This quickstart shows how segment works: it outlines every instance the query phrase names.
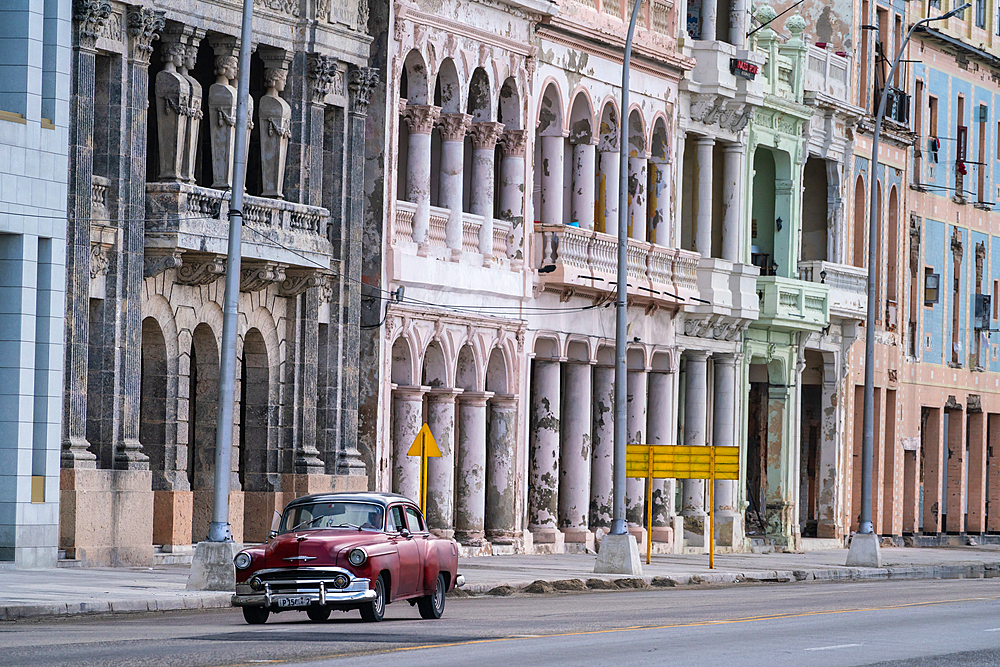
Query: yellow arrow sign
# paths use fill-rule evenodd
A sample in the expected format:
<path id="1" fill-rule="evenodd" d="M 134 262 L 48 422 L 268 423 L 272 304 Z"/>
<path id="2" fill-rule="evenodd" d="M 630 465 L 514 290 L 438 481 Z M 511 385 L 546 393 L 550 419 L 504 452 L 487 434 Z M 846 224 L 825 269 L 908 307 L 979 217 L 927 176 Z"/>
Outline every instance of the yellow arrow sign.
<path id="1" fill-rule="evenodd" d="M 421 512 L 426 516 L 427 474 L 427 461 L 428 457 L 441 457 L 442 454 L 427 423 L 424 423 L 407 453 L 408 456 L 420 456 L 420 490 Z"/>
<path id="2" fill-rule="evenodd" d="M 407 453 L 408 456 L 442 457 L 442 455 L 428 425 L 424 423 L 421 429 L 416 437 Z"/>

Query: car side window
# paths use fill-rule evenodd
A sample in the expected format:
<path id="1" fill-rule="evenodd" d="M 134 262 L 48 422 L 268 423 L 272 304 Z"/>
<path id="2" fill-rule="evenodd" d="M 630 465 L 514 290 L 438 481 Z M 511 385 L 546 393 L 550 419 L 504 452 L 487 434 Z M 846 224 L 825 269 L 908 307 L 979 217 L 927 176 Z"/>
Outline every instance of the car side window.
<path id="1" fill-rule="evenodd" d="M 390 508 L 388 518 L 386 532 L 398 532 L 407 527 L 406 525 L 402 507 L 397 505 Z"/>
<path id="2" fill-rule="evenodd" d="M 419 533 L 424 531 L 421 519 L 418 512 L 414 508 L 408 507 L 406 509 L 406 515 L 408 527 L 411 533 Z"/>

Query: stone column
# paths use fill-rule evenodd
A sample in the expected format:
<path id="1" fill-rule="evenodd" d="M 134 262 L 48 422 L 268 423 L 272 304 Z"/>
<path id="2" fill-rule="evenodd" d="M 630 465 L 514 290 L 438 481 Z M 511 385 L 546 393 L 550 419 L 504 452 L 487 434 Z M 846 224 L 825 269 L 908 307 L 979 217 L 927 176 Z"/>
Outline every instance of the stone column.
<path id="1" fill-rule="evenodd" d="M 164 35 L 161 51 L 164 67 L 155 77 L 155 88 L 159 158 L 159 169 L 158 178 L 162 181 L 183 181 L 185 154 L 185 142 L 188 130 L 191 89 L 191 82 L 179 72 L 184 64 L 187 49 L 182 33 L 172 32 Z"/>
<path id="2" fill-rule="evenodd" d="M 409 128 L 406 194 L 407 200 L 416 204 L 416 209 L 414 213 L 412 239 L 425 254 L 429 245 L 431 142 L 431 134 L 440 111 L 439 107 L 424 105 L 407 105 L 403 117 Z"/>
<path id="3" fill-rule="evenodd" d="M 679 128 L 675 136 L 676 168 L 674 174 L 673 193 L 684 193 L 684 159 L 687 133 Z M 663 244 L 675 247 L 680 247 L 681 243 L 680 227 L 683 216 L 683 196 L 676 195 L 670 203 L 671 215 L 670 240 Z"/>
<path id="4" fill-rule="evenodd" d="M 657 445 L 675 444 L 672 432 L 672 414 L 675 409 L 673 402 L 673 389 L 674 377 L 673 373 L 657 372 L 649 372 L 648 377 L 648 413 L 647 418 L 648 444 Z M 675 513 L 675 479 L 654 479 L 652 494 L 652 540 L 673 545 L 673 520 Z"/>
<path id="5" fill-rule="evenodd" d="M 822 436 L 818 472 L 819 497 L 817 537 L 831 539 L 841 536 L 839 516 L 841 495 L 840 488 L 839 459 L 842 440 L 839 425 L 843 423 L 843 409 L 846 399 L 840 396 L 838 382 L 824 380 L 822 394 L 821 432 Z M 909 532 L 915 532 L 915 527 L 911 530 L 903 528 Z"/>
<path id="6" fill-rule="evenodd" d="M 671 194 L 670 182 L 669 163 L 665 158 L 651 157 L 648 162 L 650 177 L 651 190 L 648 194 L 647 212 L 648 228 L 647 241 L 660 245 L 671 246 L 670 204 Z"/>
<path id="7" fill-rule="evenodd" d="M 646 241 L 647 225 L 647 200 L 646 196 L 647 180 L 647 157 L 629 157 L 628 195 L 629 211 L 629 237 L 641 241 Z"/>
<path id="8" fill-rule="evenodd" d="M 745 25 L 747 13 L 746 10 L 746 0 L 730 0 L 730 21 L 729 42 L 738 48 L 742 48 L 746 40 L 746 35 L 747 31 Z"/>
<path id="9" fill-rule="evenodd" d="M 265 66 L 264 75 L 266 91 L 259 101 L 260 142 L 262 177 L 262 196 L 282 199 L 288 143 L 291 137 L 291 106 L 278 95 L 284 90 L 289 65 L 293 54 L 279 49 L 265 49 L 261 47 L 260 54 Z"/>
<path id="10" fill-rule="evenodd" d="M 69 123 L 68 162 L 69 166 L 66 265 L 64 360 L 63 382 L 65 395 L 63 403 L 61 464 L 63 468 L 76 469 L 96 468 L 96 455 L 88 449 L 90 445 L 87 439 L 87 389 L 89 370 L 89 341 L 91 233 L 93 172 L 94 98 L 95 94 L 96 40 L 111 12 L 110 4 L 105 0 L 74 5 L 75 33 L 70 105 L 73 122 Z"/>
<path id="11" fill-rule="evenodd" d="M 627 371 L 627 444 L 647 444 L 646 437 L 647 387 L 645 370 L 641 369 Z M 646 495 L 646 480 L 629 478 L 626 482 L 626 519 L 629 525 L 629 530 L 641 545 L 646 539 L 644 515 Z"/>
<path id="12" fill-rule="evenodd" d="M 612 147 L 611 142 L 604 142 L 610 145 L 600 147 L 600 159 L 598 181 L 598 200 L 603 203 L 601 210 L 597 211 L 599 218 L 603 220 L 604 233 L 617 237 L 620 184 L 620 157 L 617 146 L 617 139 Z"/>
<path id="13" fill-rule="evenodd" d="M 614 376 L 615 370 L 613 366 L 595 366 L 593 372 L 593 407 L 592 458 L 590 488 L 590 510 L 589 514 L 590 526 L 596 531 L 600 529 L 610 529 L 613 519 L 613 456 L 614 434 Z"/>
<path id="14" fill-rule="evenodd" d="M 541 158 L 541 202 L 540 208 L 541 222 L 545 224 L 563 224 L 564 169 L 563 165 L 564 155 L 564 139 L 561 135 L 540 137 L 542 153 Z"/>
<path id="15" fill-rule="evenodd" d="M 458 396 L 458 427 L 456 452 L 455 517 L 455 537 L 463 544 L 471 546 L 483 546 L 485 542 L 487 440 L 487 401 L 494 395 L 489 392 L 464 392 Z"/>
<path id="16" fill-rule="evenodd" d="M 298 424 L 294 465 L 295 472 L 304 475 L 324 473 L 324 464 L 317 446 L 317 416 L 319 337 L 318 314 L 321 297 L 317 289 L 307 289 L 292 298 L 300 321 L 298 346 L 300 350 L 296 360 L 298 364 L 297 375 L 289 384 L 295 387 L 298 394 L 294 419 Z M 282 291 L 281 286 L 294 282 L 283 277 L 279 287 L 279 295 Z"/>
<path id="17" fill-rule="evenodd" d="M 966 531 L 970 533 L 981 533 L 986 531 L 986 506 L 987 496 L 986 492 L 988 443 L 986 425 L 986 414 L 980 411 L 975 413 L 970 411 L 968 427 L 969 458 L 968 465 L 968 507 Z"/>
<path id="18" fill-rule="evenodd" d="M 392 388 L 392 429 L 393 457 L 392 490 L 407 497 L 416 502 L 420 503 L 420 457 L 410 457 L 407 453 L 423 425 L 423 396 L 428 387 L 405 386 Z"/>
<path id="19" fill-rule="evenodd" d="M 508 256 L 512 261 L 512 268 L 516 268 L 523 262 L 525 227 L 524 212 L 525 156 L 527 133 L 523 130 L 505 130 L 499 138 L 502 155 L 500 192 L 500 217 L 511 222 L 511 231 L 512 241 L 508 248 Z"/>
<path id="20" fill-rule="evenodd" d="M 565 399 L 562 403 L 562 438 L 560 454 L 559 525 L 563 531 L 566 543 L 575 543 L 591 550 L 595 547 L 593 534 L 588 528 L 588 519 L 590 499 L 591 459 L 591 403 L 592 399 L 591 366 L 589 362 L 568 362 L 563 366 Z"/>
<path id="21" fill-rule="evenodd" d="M 434 389 L 427 393 L 427 423 L 441 452 L 441 457 L 429 458 L 427 466 L 427 498 L 426 519 L 429 527 L 437 536 L 454 537 L 455 447 L 455 397 L 462 390 L 450 389 Z"/>
<path id="22" fill-rule="evenodd" d="M 718 0 L 702 0 L 701 5 L 701 39 L 708 41 L 716 41 L 718 4 Z"/>
<path id="23" fill-rule="evenodd" d="M 534 535 L 536 543 L 548 544 L 556 542 L 558 510 L 560 434 L 561 430 L 560 415 L 561 402 L 560 391 L 560 362 L 555 360 L 535 359 L 531 392 L 530 452 L 528 502 L 528 528 Z"/>
<path id="24" fill-rule="evenodd" d="M 765 495 L 766 525 L 767 535 L 775 540 L 775 545 L 796 548 L 793 537 L 798 535 L 797 527 L 798 523 L 797 515 L 793 514 L 794 505 L 791 499 L 794 491 L 790 482 L 789 468 L 793 460 L 790 449 L 792 438 L 790 431 L 788 415 L 791 404 L 789 387 L 771 384 L 768 388 L 768 413 L 767 452 L 769 461 L 777 461 L 776 465 L 768 465 L 767 474 L 767 490 Z"/>
<path id="25" fill-rule="evenodd" d="M 945 459 L 947 483 L 947 496 L 945 500 L 946 525 L 942 529 L 949 533 L 960 533 L 965 531 L 965 511 L 966 489 L 965 463 L 966 449 L 966 413 L 960 409 L 948 410 L 947 446 Z"/>
<path id="26" fill-rule="evenodd" d="M 198 156 L 200 127 L 203 116 L 202 106 L 203 90 L 201 85 L 190 73 L 195 67 L 200 43 L 206 32 L 205 30 L 191 28 L 180 73 L 188 82 L 190 86 L 189 104 L 186 113 L 188 120 L 188 125 L 184 140 L 184 151 L 182 175 L 183 180 L 190 183 L 194 183 Z"/>
<path id="27" fill-rule="evenodd" d="M 714 386 L 713 433 L 714 446 L 737 446 L 735 429 L 737 413 L 736 391 L 737 379 L 736 356 L 729 354 L 713 355 L 715 380 Z M 715 537 L 717 545 L 725 547 L 738 547 L 742 538 L 742 531 L 740 527 L 740 513 L 737 504 L 736 480 L 715 480 Z"/>
<path id="28" fill-rule="evenodd" d="M 742 182 L 743 178 L 745 147 L 739 143 L 725 144 L 724 152 L 723 223 L 722 258 L 735 263 L 742 262 L 743 232 Z"/>
<path id="29" fill-rule="evenodd" d="M 712 257 L 713 183 L 713 153 L 715 140 L 711 137 L 697 137 L 696 142 L 696 150 L 698 174 L 697 183 L 697 199 L 698 203 L 696 221 L 695 244 L 695 250 L 705 258 Z"/>
<path id="30" fill-rule="evenodd" d="M 573 144 L 573 177 L 571 202 L 572 206 L 571 216 L 573 221 L 578 222 L 580 229 L 594 230 L 595 194 L 596 146 L 590 141 L 589 137 L 582 137 Z"/>
<path id="31" fill-rule="evenodd" d="M 487 540 L 495 544 L 513 544 L 517 527 L 516 523 L 515 466 L 515 454 L 517 435 L 517 396 L 495 396 L 489 400 L 487 440 L 486 497 L 486 510 L 485 523 Z"/>
<path id="32" fill-rule="evenodd" d="M 453 113 L 439 115 L 438 124 L 442 138 L 439 189 L 439 200 L 442 207 L 449 209 L 449 217 L 446 227 L 446 246 L 451 249 L 451 257 L 455 262 L 461 257 L 463 229 L 463 197 L 464 143 L 465 135 L 472 117 L 462 113 Z"/>
<path id="33" fill-rule="evenodd" d="M 684 445 L 707 445 L 707 364 L 709 353 L 699 350 L 692 350 L 685 353 L 687 362 L 686 369 L 684 429 Z M 705 480 L 684 480 L 681 514 L 684 518 L 685 543 L 694 546 L 705 546 L 704 524 L 706 515 L 705 506 Z"/>
<path id="34" fill-rule="evenodd" d="M 483 220 L 479 234 L 479 250 L 484 258 L 484 265 L 488 265 L 493 256 L 493 235 L 495 152 L 497 140 L 504 128 L 503 123 L 487 122 L 474 122 L 470 125 L 469 134 L 473 146 L 472 177 L 470 199 L 471 213 L 482 216 Z"/>
<path id="35" fill-rule="evenodd" d="M 294 177 L 287 195 L 293 201 L 301 201 L 312 206 L 322 206 L 324 188 L 337 192 L 338 182 L 344 179 L 324 174 L 324 147 L 326 132 L 326 99 L 338 74 L 338 63 L 334 57 L 312 52 L 304 54 L 306 75 L 300 85 L 305 85 L 304 97 L 300 98 L 304 108 L 301 115 L 305 126 L 299 130 L 294 128 L 289 163 Z M 334 142 L 342 141 L 343 129 L 334 132 Z"/>

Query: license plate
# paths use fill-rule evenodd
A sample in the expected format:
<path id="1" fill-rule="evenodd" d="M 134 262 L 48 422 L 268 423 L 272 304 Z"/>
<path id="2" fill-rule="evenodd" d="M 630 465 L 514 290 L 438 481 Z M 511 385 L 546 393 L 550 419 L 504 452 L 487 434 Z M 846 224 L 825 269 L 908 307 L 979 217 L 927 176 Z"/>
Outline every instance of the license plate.
<path id="1" fill-rule="evenodd" d="M 311 598 L 307 596 L 295 596 L 291 597 L 282 597 L 277 599 L 277 607 L 297 607 L 308 606 L 311 602 Z"/>

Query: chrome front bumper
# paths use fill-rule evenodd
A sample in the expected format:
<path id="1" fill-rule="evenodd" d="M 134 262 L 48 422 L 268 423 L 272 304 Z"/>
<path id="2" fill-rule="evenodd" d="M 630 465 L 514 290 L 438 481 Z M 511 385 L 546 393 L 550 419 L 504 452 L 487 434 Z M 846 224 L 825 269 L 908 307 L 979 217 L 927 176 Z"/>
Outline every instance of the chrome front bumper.
<path id="1" fill-rule="evenodd" d="M 336 607 L 348 607 L 371 601 L 376 598 L 376 592 L 369 588 L 370 579 L 363 578 L 354 578 L 346 570 L 330 570 L 329 578 L 276 578 L 265 581 L 262 590 L 256 591 L 247 583 L 237 584 L 236 593 L 230 600 L 234 607 L 259 606 L 277 610 L 304 609 L 314 605 Z M 349 584 L 343 588 L 334 588 L 332 580 L 339 573 L 347 574 L 350 578 Z"/>

